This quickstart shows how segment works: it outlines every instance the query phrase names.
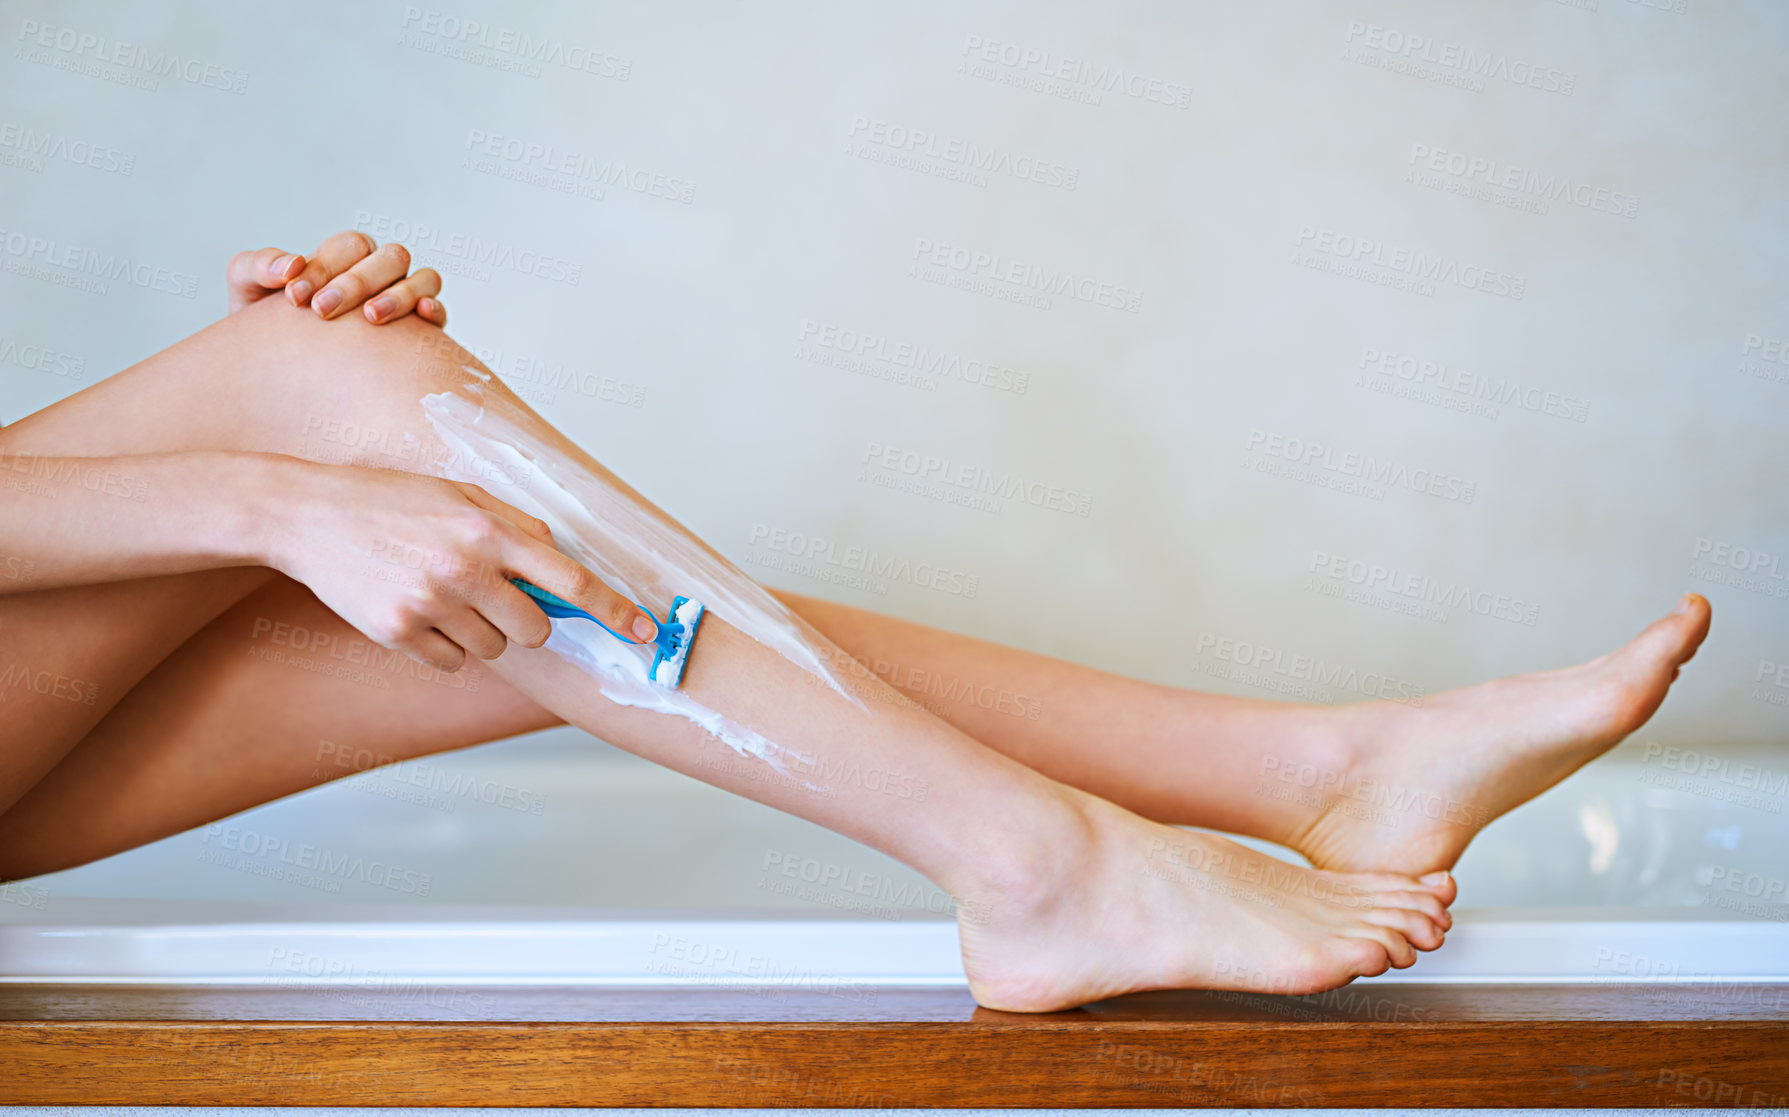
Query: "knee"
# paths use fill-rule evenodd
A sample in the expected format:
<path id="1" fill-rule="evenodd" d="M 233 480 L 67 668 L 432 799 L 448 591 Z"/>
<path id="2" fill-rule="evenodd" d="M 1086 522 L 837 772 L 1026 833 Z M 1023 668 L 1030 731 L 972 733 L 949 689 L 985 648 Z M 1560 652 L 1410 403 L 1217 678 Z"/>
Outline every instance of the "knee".
<path id="1" fill-rule="evenodd" d="M 269 371 L 272 386 L 261 402 L 269 429 L 280 432 L 266 448 L 329 463 L 381 466 L 421 472 L 415 455 L 434 449 L 435 439 L 419 405 L 424 396 L 443 391 L 462 391 L 491 377 L 475 356 L 438 328 L 413 317 L 377 326 L 355 315 L 328 322 L 279 302 L 263 314 L 260 307 L 277 302 L 270 298 L 235 315 L 255 315 L 262 320 L 251 325 L 262 332 L 249 340 Z"/>
<path id="2" fill-rule="evenodd" d="M 421 392 L 445 390 L 488 379 L 489 371 L 476 356 L 441 329 L 415 316 L 411 316 L 383 325 L 374 325 L 359 317 L 353 324 L 351 341 L 370 359 L 373 373 Z"/>
<path id="3" fill-rule="evenodd" d="M 356 312 L 326 322 L 308 310 L 294 309 L 281 300 L 269 298 L 233 316 L 259 319 L 244 325 L 264 330 L 270 335 L 258 340 L 271 346 L 298 375 L 326 378 L 336 383 L 319 387 L 347 387 L 361 391 L 385 389 L 419 393 L 444 390 L 485 379 L 489 373 L 476 356 L 440 329 L 413 315 L 387 324 L 375 325 Z"/>

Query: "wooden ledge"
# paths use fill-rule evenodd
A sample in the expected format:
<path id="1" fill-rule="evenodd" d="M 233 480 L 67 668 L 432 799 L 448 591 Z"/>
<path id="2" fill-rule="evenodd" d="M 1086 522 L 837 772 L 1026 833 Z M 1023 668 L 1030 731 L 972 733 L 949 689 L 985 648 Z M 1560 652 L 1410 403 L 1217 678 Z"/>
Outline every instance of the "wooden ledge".
<path id="1" fill-rule="evenodd" d="M 1139 994 L 1064 1013 L 1030 1016 L 981 1010 L 963 990 L 867 988 L 669 989 L 458 987 L 408 982 L 375 987 L 192 987 L 18 984 L 0 988 L 0 1104 L 825 1107 L 1660 1107 L 1789 1105 L 1789 986 L 1360 985 L 1315 997 L 1198 993 Z"/>

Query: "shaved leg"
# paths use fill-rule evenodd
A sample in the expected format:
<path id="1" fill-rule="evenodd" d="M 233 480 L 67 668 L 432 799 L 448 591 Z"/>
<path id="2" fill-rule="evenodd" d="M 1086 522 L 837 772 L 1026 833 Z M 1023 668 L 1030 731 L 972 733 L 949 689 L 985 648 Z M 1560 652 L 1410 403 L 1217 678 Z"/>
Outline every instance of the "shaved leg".
<path id="1" fill-rule="evenodd" d="M 886 681 L 978 740 L 1049 776 L 1161 821 L 1209 827 L 1275 841 L 1298 851 L 1319 867 L 1421 873 L 1453 867 L 1473 837 L 1493 820 L 1552 787 L 1638 729 L 1652 714 L 1710 629 L 1709 602 L 1693 594 L 1622 647 L 1587 664 L 1507 678 L 1426 697 L 1419 705 L 1380 701 L 1334 706 L 1264 701 L 1160 686 L 847 606 L 786 594 L 793 608 Z"/>
<path id="2" fill-rule="evenodd" d="M 1293 803 L 1256 794 L 1263 756 L 1313 756 L 1335 737 L 1333 708 L 1207 694 L 1155 684 L 859 609 L 792 594 L 781 594 L 802 616 L 881 677 L 943 719 L 1028 766 L 1155 819 L 1282 841 L 1308 820 L 1308 812 Z"/>

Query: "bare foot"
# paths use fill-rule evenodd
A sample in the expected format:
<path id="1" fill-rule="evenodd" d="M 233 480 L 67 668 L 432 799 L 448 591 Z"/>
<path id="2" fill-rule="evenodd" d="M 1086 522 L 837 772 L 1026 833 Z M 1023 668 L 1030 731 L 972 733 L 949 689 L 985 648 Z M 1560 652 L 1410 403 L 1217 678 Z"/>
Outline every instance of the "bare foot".
<path id="1" fill-rule="evenodd" d="M 1444 872 L 1427 883 L 1390 873 L 1342 873 L 1308 869 L 1266 856 L 1219 837 L 1159 825 L 1089 795 L 1081 803 L 1082 834 L 1052 849 L 1033 877 L 979 901 L 965 901 L 959 912 L 960 941 L 972 993 L 984 1007 L 1021 1012 L 1054 1011 L 1129 992 L 1165 988 L 1240 989 L 1299 994 L 1331 990 L 1356 978 L 1414 964 L 1417 949 L 1439 948 L 1451 919 L 1445 909 L 1456 889 Z"/>
<path id="2" fill-rule="evenodd" d="M 1349 871 L 1382 870 L 1416 875 L 1453 867 L 1471 839 L 1492 820 L 1544 792 L 1639 728 L 1659 708 L 1681 665 L 1692 657 L 1709 630 L 1711 610 L 1705 597 L 1689 593 L 1675 609 L 1618 650 L 1578 666 L 1511 677 L 1434 696 L 1418 708 L 1391 703 L 1366 703 L 1343 710 L 1343 732 L 1332 760 L 1298 767 L 1299 795 L 1314 808 L 1311 821 L 1283 841 L 1321 868 Z"/>

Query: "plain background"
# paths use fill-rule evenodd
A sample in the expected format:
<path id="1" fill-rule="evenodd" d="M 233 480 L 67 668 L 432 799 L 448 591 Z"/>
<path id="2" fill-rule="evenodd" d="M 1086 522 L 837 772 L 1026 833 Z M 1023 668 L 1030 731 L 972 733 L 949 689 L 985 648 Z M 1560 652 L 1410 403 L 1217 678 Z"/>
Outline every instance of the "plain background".
<path id="1" fill-rule="evenodd" d="M 44 4 L 5 0 L 0 14 L 0 419 L 15 420 L 186 336 L 223 314 L 223 265 L 235 250 L 272 244 L 303 252 L 345 226 L 402 239 L 444 275 L 453 333 L 598 457 L 763 581 L 1170 684 L 1319 702 L 1426 693 L 1602 654 L 1695 589 L 1714 601 L 1714 633 L 1641 740 L 1739 754 L 1779 745 L 1789 727 L 1789 691 L 1772 672 L 1789 658 L 1789 303 L 1786 292 L 1789 10 L 1766 2 L 1597 0 L 1460 3 L 738 5 Z M 1437 609 L 1385 584 L 1469 595 Z M 117 57 L 177 59 L 151 82 Z M 1011 279 L 1065 275 L 1070 289 L 1039 292 Z M 1369 459 L 1390 478 L 1361 485 L 1356 464 Z M 944 370 L 916 378 L 911 355 Z"/>

